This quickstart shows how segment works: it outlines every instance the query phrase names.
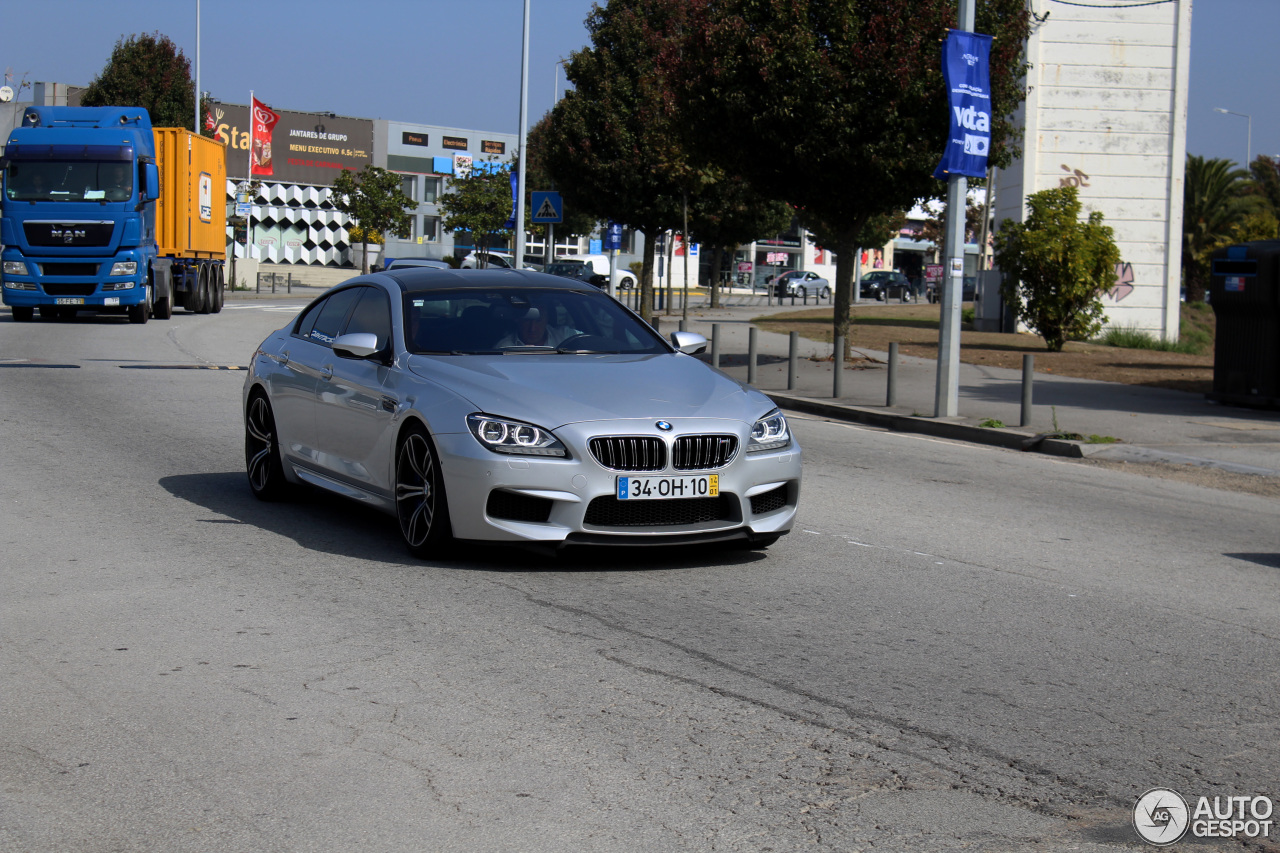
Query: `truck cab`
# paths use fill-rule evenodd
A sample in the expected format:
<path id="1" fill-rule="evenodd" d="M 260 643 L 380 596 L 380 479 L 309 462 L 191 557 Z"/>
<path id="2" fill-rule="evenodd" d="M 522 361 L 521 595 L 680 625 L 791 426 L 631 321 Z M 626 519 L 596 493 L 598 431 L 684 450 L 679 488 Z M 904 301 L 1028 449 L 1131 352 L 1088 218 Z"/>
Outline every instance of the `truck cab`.
<path id="1" fill-rule="evenodd" d="M 214 186 L 225 186 L 225 153 L 220 145 L 180 129 L 153 129 L 148 112 L 141 107 L 32 107 L 25 109 L 21 124 L 8 135 L 3 158 L 3 215 L 0 220 L 3 299 L 17 321 L 30 321 L 38 309 L 42 317 L 65 319 L 82 310 L 127 314 L 131 322 L 144 323 L 150 316 L 168 319 L 176 296 L 188 310 L 207 312 L 221 307 L 222 263 L 225 253 L 225 205 L 213 205 Z"/>

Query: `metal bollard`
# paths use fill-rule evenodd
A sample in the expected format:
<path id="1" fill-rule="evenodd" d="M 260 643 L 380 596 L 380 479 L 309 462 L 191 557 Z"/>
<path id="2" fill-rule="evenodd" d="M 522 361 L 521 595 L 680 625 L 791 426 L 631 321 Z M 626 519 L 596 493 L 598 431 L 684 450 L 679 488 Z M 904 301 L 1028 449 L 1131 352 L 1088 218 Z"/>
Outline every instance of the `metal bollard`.
<path id="1" fill-rule="evenodd" d="M 261 271 L 256 272 L 255 288 L 255 292 L 259 294 L 261 293 L 261 285 L 262 275 Z"/>
<path id="2" fill-rule="evenodd" d="M 798 332 L 789 332 L 789 356 L 787 386 L 787 390 L 794 390 L 798 375 Z"/>
<path id="3" fill-rule="evenodd" d="M 711 366 L 715 368 L 720 368 L 720 324 L 714 323 L 711 330 Z"/>
<path id="4" fill-rule="evenodd" d="M 834 343 L 833 360 L 833 399 L 840 399 L 843 395 L 843 362 L 844 336 L 837 336 Z"/>
<path id="5" fill-rule="evenodd" d="M 651 320 L 651 324 L 655 332 L 660 331 L 660 322 L 661 318 L 655 314 Z"/>
<path id="6" fill-rule="evenodd" d="M 886 403 L 886 407 L 892 407 L 896 405 L 897 393 L 898 342 L 890 342 L 889 346 Z"/>
<path id="7" fill-rule="evenodd" d="M 289 272 L 287 278 L 286 287 L 287 293 L 291 295 L 292 281 L 292 272 Z"/>
<path id="8" fill-rule="evenodd" d="M 747 377 L 747 384 L 755 386 L 757 379 L 757 327 L 751 326 L 748 332 L 748 354 Z"/>
<path id="9" fill-rule="evenodd" d="M 686 332 L 686 320 L 682 318 L 679 322 L 679 332 Z"/>
<path id="10" fill-rule="evenodd" d="M 1022 385 L 1021 418 L 1020 425 L 1024 427 L 1031 425 L 1032 415 L 1032 409 L 1034 361 L 1034 355 L 1024 353 L 1022 363 Z"/>

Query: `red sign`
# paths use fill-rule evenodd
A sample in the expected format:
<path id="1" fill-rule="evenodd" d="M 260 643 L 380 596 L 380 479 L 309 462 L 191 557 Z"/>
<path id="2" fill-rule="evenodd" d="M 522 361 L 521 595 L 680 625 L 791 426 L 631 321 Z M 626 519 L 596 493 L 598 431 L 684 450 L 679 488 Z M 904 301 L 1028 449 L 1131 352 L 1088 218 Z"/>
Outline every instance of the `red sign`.
<path id="1" fill-rule="evenodd" d="M 251 175 L 274 175 L 272 152 L 272 131 L 280 117 L 260 102 L 254 97 L 252 101 L 252 130 Z"/>

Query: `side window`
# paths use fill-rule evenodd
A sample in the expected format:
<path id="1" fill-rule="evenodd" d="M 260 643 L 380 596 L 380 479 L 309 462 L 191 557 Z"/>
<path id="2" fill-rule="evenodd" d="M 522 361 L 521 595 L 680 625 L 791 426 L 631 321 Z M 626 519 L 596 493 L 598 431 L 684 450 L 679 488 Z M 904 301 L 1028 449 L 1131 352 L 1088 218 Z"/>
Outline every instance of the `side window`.
<path id="1" fill-rule="evenodd" d="M 362 294 L 343 332 L 344 334 L 359 333 L 370 333 L 376 336 L 380 347 L 385 347 L 391 336 L 391 321 L 389 300 L 384 292 L 374 287 L 363 287 L 358 289 Z"/>
<path id="2" fill-rule="evenodd" d="M 321 300 L 310 306 L 300 318 L 295 326 L 294 335 L 304 339 L 308 339 L 316 320 L 325 304 L 327 304 L 327 300 Z"/>
<path id="3" fill-rule="evenodd" d="M 338 292 L 329 297 L 321 308 L 315 322 L 307 336 L 308 340 L 328 347 L 338 335 L 355 301 L 361 294 L 362 289 L 353 287 Z"/>

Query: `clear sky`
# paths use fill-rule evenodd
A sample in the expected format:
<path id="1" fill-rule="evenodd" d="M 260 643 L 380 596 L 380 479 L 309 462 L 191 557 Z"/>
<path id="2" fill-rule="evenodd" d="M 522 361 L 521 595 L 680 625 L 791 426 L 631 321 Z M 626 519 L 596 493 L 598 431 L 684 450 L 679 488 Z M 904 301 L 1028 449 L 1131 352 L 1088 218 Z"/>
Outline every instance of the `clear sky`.
<path id="1" fill-rule="evenodd" d="M 280 108 L 515 133 L 518 127 L 523 3 L 518 0 L 470 0 L 458 4 L 429 0 L 200 0 L 200 84 L 217 100 L 246 104 L 250 88 L 267 104 Z M 1215 106 L 1252 116 L 1252 152 L 1280 155 L 1280 75 L 1277 71 L 1280 0 L 1194 0 L 1187 148 L 1189 153 L 1245 161 L 1248 119 L 1214 112 Z M 11 87 L 23 80 L 86 84 L 102 70 L 118 37 L 157 30 L 173 39 L 188 57 L 195 57 L 197 0 L 42 0 L 6 4 L 0 32 L 0 64 L 12 73 Z M 593 6 L 591 0 L 531 0 L 528 115 L 532 124 L 550 108 L 555 90 L 565 84 L 557 62 L 588 43 L 584 21 Z M 1096 3 L 1125 3 L 1133 0 L 1090 0 Z"/>

